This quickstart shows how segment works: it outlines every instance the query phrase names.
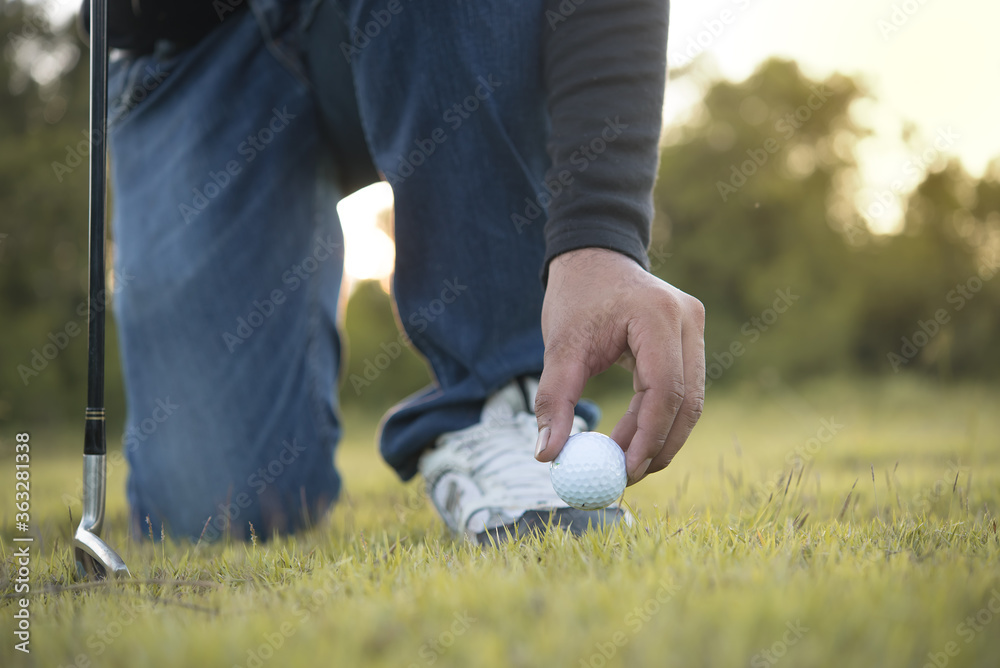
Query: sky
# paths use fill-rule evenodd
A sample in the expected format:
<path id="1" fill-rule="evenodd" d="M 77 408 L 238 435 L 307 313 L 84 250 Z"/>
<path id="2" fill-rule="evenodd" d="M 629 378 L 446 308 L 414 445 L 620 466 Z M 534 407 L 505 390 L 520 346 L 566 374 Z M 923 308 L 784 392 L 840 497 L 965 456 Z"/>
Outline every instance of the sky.
<path id="1" fill-rule="evenodd" d="M 675 0 L 672 4 L 667 57 L 672 69 L 688 64 L 703 49 L 703 60 L 694 60 L 693 72 L 714 73 L 736 82 L 749 76 L 762 61 L 775 56 L 794 59 L 810 78 L 824 78 L 835 71 L 861 79 L 877 102 L 852 109 L 855 119 L 875 132 L 858 145 L 858 191 L 856 202 L 874 232 L 892 232 L 901 229 L 905 197 L 918 183 L 910 164 L 937 166 L 956 155 L 972 175 L 980 176 L 991 159 L 1000 157 L 1000 96 L 996 86 L 1000 70 L 1000 51 L 995 46 L 996 27 L 1000 24 L 1000 3 L 981 0 L 840 0 L 831 2 L 792 0 Z M 681 78 L 667 88 L 665 124 L 682 122 L 697 102 L 698 89 Z M 914 144 L 907 147 L 900 138 L 906 122 L 917 127 Z"/>
<path id="2" fill-rule="evenodd" d="M 667 56 L 672 68 L 687 64 L 693 54 L 704 53 L 695 70 L 714 71 L 728 79 L 743 80 L 765 59 L 776 56 L 794 59 L 809 77 L 822 79 L 835 71 L 862 78 L 879 102 L 855 110 L 858 120 L 876 132 L 859 145 L 861 188 L 858 203 L 864 209 L 902 173 L 907 162 L 916 156 L 900 140 L 904 122 L 912 122 L 918 130 L 916 146 L 931 148 L 942 133 L 951 139 L 937 153 L 938 161 L 957 155 L 972 174 L 979 177 L 990 160 L 1000 155 L 1000 92 L 996 89 L 1000 72 L 1000 50 L 994 46 L 1000 19 L 1000 3 L 989 0 L 863 0 L 816 1 L 802 0 L 673 0 Z M 357 277 L 380 277 L 391 265 L 385 240 L 375 228 L 378 210 L 392 203 L 388 186 L 381 184 L 341 202 L 340 210 L 347 239 L 348 274 Z M 681 80 L 668 84 L 664 124 L 681 123 L 697 101 L 697 88 Z M 869 221 L 886 232 L 898 227 L 901 211 L 897 208 Z M 79 0 L 48 0 L 44 3 L 58 16 L 67 16 L 78 8 Z M 352 247 L 365 250 L 371 261 L 351 252 Z M 917 183 L 904 183 L 907 190 Z"/>
<path id="3" fill-rule="evenodd" d="M 719 72 L 728 79 L 743 80 L 767 57 L 780 56 L 796 60 L 810 77 L 823 77 L 835 71 L 864 78 L 879 101 L 879 109 L 871 111 L 871 120 L 879 134 L 890 135 L 904 119 L 914 122 L 926 137 L 931 138 L 941 129 L 950 126 L 959 137 L 951 149 L 974 175 L 980 175 L 991 158 L 1000 156 L 1000 93 L 996 90 L 1000 71 L 1000 49 L 996 49 L 996 34 L 1000 19 L 1000 3 L 984 0 L 841 0 L 830 2 L 794 0 L 676 0 L 671 3 L 671 20 L 667 60 L 682 65 L 692 41 L 700 38 Z M 724 11 L 728 12 L 729 24 L 719 25 Z M 668 90 L 668 124 L 671 110 Z"/>

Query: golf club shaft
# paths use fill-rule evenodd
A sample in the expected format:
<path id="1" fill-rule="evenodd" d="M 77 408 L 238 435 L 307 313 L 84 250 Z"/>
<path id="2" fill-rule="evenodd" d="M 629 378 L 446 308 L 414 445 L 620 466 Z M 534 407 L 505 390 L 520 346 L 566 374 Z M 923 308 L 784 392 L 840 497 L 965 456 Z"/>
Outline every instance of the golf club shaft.
<path id="1" fill-rule="evenodd" d="M 107 172 L 107 68 L 108 54 L 107 31 L 107 0 L 90 0 L 90 90 L 90 139 L 91 143 L 89 175 L 90 190 L 89 225 L 90 234 L 89 251 L 89 290 L 88 351 L 88 382 L 84 453 L 90 455 L 102 455 L 106 454 L 104 402 L 105 334 L 105 310 L 107 306 L 107 297 L 105 289 L 105 227 L 107 200 L 106 176 Z"/>

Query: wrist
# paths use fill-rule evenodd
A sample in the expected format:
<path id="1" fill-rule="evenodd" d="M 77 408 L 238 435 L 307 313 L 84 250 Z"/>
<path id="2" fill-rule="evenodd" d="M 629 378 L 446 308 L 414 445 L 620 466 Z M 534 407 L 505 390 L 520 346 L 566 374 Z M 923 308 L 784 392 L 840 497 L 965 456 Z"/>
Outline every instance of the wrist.
<path id="1" fill-rule="evenodd" d="M 553 258 L 549 264 L 549 273 L 557 273 L 568 270 L 593 268 L 595 264 L 605 266 L 612 266 L 616 264 L 631 266 L 642 269 L 641 265 L 630 256 L 615 250 L 598 247 L 585 247 L 564 252 Z"/>

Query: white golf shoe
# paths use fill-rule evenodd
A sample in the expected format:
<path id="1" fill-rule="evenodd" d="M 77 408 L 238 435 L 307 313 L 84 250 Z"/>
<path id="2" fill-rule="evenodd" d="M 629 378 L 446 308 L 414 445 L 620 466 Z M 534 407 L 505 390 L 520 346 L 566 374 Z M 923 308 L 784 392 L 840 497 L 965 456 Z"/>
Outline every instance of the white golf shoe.
<path id="1" fill-rule="evenodd" d="M 600 526 L 621 521 L 631 524 L 631 518 L 626 509 L 613 506 L 601 510 L 587 511 L 570 508 L 556 493 L 550 481 L 549 464 L 539 462 L 533 457 L 537 435 L 537 424 L 533 410 L 537 379 L 523 378 L 512 382 L 494 394 L 485 402 L 480 422 L 465 429 L 443 434 L 437 439 L 436 446 L 422 454 L 418 467 L 426 481 L 428 493 L 438 512 L 452 531 L 484 545 L 546 529 L 552 525 L 579 535 L 590 526 Z M 583 431 L 587 424 L 576 416 L 572 433 Z"/>

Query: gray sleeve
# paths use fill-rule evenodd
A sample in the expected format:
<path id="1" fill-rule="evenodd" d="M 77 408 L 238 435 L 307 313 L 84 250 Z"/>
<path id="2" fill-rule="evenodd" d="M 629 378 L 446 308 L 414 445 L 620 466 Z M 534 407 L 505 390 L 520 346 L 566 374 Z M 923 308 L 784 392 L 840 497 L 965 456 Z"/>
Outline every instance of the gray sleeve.
<path id="1" fill-rule="evenodd" d="M 543 41 L 544 74 L 552 128 L 548 148 L 553 163 L 546 176 L 545 192 L 551 195 L 545 232 L 546 252 L 541 278 L 546 279 L 550 260 L 562 253 L 579 248 L 598 247 L 619 251 L 648 268 L 647 250 L 653 213 L 652 192 L 657 173 L 666 71 L 666 47 L 669 7 L 668 0 L 547 0 Z"/>

